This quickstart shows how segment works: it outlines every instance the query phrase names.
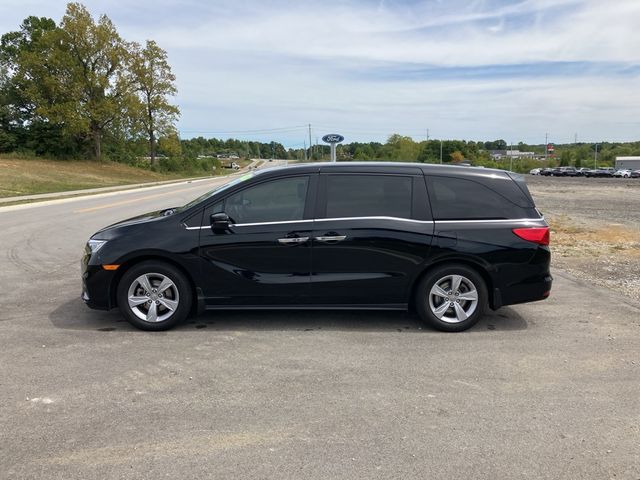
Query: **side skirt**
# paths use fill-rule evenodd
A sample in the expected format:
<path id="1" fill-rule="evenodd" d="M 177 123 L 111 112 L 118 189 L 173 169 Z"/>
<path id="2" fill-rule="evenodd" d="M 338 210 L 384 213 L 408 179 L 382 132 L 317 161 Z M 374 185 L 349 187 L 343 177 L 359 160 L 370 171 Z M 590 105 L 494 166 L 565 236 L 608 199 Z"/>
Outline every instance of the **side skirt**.
<path id="1" fill-rule="evenodd" d="M 407 310 L 409 306 L 405 303 L 400 304 L 388 304 L 368 305 L 364 304 L 360 305 L 256 305 L 206 305 L 206 311 L 217 310 L 391 310 L 395 311 L 400 310 Z"/>

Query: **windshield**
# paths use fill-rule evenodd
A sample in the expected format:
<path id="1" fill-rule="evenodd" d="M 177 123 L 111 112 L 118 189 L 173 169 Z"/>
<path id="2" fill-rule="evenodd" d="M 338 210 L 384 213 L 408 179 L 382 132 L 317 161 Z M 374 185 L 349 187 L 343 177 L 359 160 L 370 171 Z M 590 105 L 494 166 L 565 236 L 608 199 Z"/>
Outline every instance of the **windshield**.
<path id="1" fill-rule="evenodd" d="M 199 203 L 211 197 L 215 194 L 225 190 L 231 187 L 247 180 L 255 176 L 255 172 L 252 171 L 241 176 L 219 186 L 211 190 L 197 198 L 186 204 L 178 209 L 178 211 L 182 211 L 186 210 Z"/>

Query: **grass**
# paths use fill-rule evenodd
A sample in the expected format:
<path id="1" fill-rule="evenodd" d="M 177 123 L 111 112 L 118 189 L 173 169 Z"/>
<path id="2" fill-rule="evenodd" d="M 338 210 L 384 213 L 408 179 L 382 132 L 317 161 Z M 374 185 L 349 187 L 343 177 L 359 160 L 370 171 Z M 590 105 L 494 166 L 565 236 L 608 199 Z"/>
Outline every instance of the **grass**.
<path id="1" fill-rule="evenodd" d="M 610 225 L 592 228 L 581 227 L 574 224 L 564 215 L 550 218 L 552 249 L 563 256 L 590 256 L 595 257 L 603 254 L 620 253 L 635 257 L 640 256 L 640 229 L 619 225 Z"/>
<path id="2" fill-rule="evenodd" d="M 18 159 L 10 156 L 0 157 L 0 197 L 7 197 L 56 192 L 141 183 L 162 181 L 182 178 L 186 176 L 175 173 L 168 174 L 155 172 L 118 163 L 112 162 L 78 161 L 63 161 L 39 159 Z"/>

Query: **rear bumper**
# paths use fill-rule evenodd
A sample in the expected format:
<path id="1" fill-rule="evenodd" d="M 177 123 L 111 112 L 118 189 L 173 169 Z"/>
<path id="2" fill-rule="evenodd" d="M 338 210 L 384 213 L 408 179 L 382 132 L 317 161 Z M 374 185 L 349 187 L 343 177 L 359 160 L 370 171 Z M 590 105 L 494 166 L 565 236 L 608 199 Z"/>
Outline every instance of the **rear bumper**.
<path id="1" fill-rule="evenodd" d="M 500 289 L 494 289 L 493 302 L 493 310 L 503 306 L 538 301 L 547 299 L 550 295 L 552 286 L 553 279 L 550 274 L 540 278 L 532 278 L 527 281 L 513 285 Z"/>
<path id="2" fill-rule="evenodd" d="M 494 278 L 494 289 L 491 308 L 496 309 L 503 306 L 538 301 L 548 298 L 552 287 L 553 279 L 550 273 L 550 267 L 551 253 L 549 247 L 544 246 L 537 249 L 527 263 L 507 265 L 503 266 Z"/>

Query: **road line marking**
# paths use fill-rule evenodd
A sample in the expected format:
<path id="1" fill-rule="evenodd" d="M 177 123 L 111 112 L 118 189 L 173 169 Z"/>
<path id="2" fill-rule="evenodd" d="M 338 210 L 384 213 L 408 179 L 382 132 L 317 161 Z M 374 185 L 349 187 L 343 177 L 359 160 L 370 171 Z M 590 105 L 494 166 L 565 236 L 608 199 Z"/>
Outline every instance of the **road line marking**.
<path id="1" fill-rule="evenodd" d="M 160 197 L 164 196 L 168 194 L 172 194 L 195 189 L 201 187 L 197 186 L 198 187 L 185 188 L 176 190 L 172 190 L 168 192 L 140 197 L 133 199 L 125 200 L 104 205 L 76 210 L 72 213 L 85 213 L 107 208 L 110 208 L 118 206 L 136 202 Z"/>

